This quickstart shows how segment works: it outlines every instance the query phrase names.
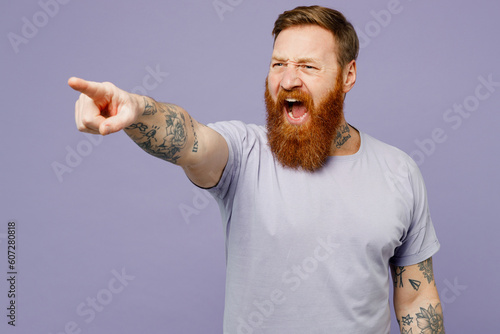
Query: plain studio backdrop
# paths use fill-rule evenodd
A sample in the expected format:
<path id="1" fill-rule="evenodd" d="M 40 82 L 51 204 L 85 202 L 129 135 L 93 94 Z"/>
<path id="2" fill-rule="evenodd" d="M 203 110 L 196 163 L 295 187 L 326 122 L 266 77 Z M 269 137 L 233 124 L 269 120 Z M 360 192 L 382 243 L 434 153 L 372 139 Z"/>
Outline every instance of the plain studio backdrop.
<path id="1" fill-rule="evenodd" d="M 272 26 L 279 13 L 299 5 L 319 4 L 339 9 L 355 26 L 361 39 L 357 84 L 348 95 L 345 108 L 347 120 L 357 128 L 409 153 L 418 162 L 426 182 L 432 216 L 442 249 L 434 256 L 435 276 L 445 313 L 445 326 L 448 333 L 491 333 L 497 330 L 499 255 L 498 237 L 499 159 L 500 46 L 498 42 L 500 2 L 451 0 L 274 1 L 257 0 L 127 1 L 25 0 L 0 3 L 1 148 L 0 175 L 0 333 L 222 333 L 225 274 L 224 239 L 218 208 L 213 199 L 190 183 L 179 168 L 145 154 L 122 132 L 105 138 L 78 133 L 74 121 L 74 104 L 78 96 L 66 83 L 71 75 L 95 81 L 109 81 L 124 89 L 181 105 L 202 123 L 235 119 L 264 125 L 264 84 L 272 49 Z M 15 284 L 11 285 L 8 252 L 9 222 L 16 223 Z M 15 302 L 15 327 L 9 323 L 11 301 Z M 392 331 L 398 331 L 393 315 Z M 13 287 L 16 297 L 8 296 Z"/>

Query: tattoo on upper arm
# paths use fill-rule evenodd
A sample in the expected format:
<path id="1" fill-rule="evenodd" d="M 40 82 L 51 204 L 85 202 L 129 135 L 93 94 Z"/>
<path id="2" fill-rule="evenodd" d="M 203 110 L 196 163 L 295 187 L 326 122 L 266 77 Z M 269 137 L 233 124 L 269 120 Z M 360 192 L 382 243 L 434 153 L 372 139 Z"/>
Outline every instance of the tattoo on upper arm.
<path id="1" fill-rule="evenodd" d="M 433 271 L 432 266 L 432 258 L 430 258 L 418 264 L 419 270 L 423 272 L 424 277 L 427 279 L 428 283 L 431 283 L 434 279 Z"/>
<path id="2" fill-rule="evenodd" d="M 417 280 L 411 279 L 409 279 L 409 281 L 412 287 L 415 291 L 418 291 L 421 284 L 421 282 Z"/>
<path id="3" fill-rule="evenodd" d="M 395 289 L 397 286 L 398 280 L 399 282 L 399 287 L 403 287 L 403 276 L 402 278 L 403 273 L 406 270 L 404 266 L 396 266 L 398 267 L 394 267 L 394 285 Z"/>
<path id="4" fill-rule="evenodd" d="M 346 122 L 344 125 L 340 126 L 340 127 L 337 131 L 336 137 L 335 139 L 336 147 L 339 148 L 340 148 L 351 138 L 349 125 Z"/>
<path id="5" fill-rule="evenodd" d="M 197 152 L 198 150 L 198 138 L 195 130 L 193 121 L 191 117 L 192 116 L 189 116 L 191 125 L 193 131 L 194 141 L 193 145 L 192 152 Z"/>
<path id="6" fill-rule="evenodd" d="M 404 266 L 398 266 L 393 268 L 394 272 L 393 274 L 393 278 L 394 288 L 403 288 L 404 286 L 403 274 L 406 270 Z M 418 291 L 420 287 L 421 283 L 420 281 L 413 279 L 408 279 L 408 281 L 413 289 L 416 291 Z"/>
<path id="7" fill-rule="evenodd" d="M 417 264 L 419 270 L 430 285 L 433 280 L 435 285 L 434 277 L 433 273 L 432 264 L 432 258 L 427 259 Z M 404 287 L 404 283 L 403 274 L 406 270 L 404 266 L 393 266 L 393 278 L 394 288 L 400 287 L 400 288 Z M 415 291 L 418 291 L 421 285 L 421 281 L 413 278 L 407 278 L 407 279 L 411 286 Z"/>
<path id="8" fill-rule="evenodd" d="M 403 274 L 406 270 L 407 269 L 403 266 L 394 266 L 393 269 L 393 278 L 394 288 L 402 288 L 404 287 L 404 283 Z M 415 291 L 418 291 L 420 287 L 421 283 L 421 281 L 414 279 L 409 278 L 407 279 L 411 286 Z"/>
<path id="9" fill-rule="evenodd" d="M 142 115 L 153 115 L 159 111 L 164 115 L 165 119 L 164 127 L 156 125 L 147 125 L 141 122 L 135 123 L 125 129 L 133 132 L 129 135 L 137 144 L 141 148 L 152 155 L 175 164 L 180 157 L 179 153 L 185 146 L 187 139 L 185 116 L 177 110 L 175 106 L 167 104 L 160 104 L 159 108 L 155 105 L 149 104 L 146 99 L 145 109 Z"/>

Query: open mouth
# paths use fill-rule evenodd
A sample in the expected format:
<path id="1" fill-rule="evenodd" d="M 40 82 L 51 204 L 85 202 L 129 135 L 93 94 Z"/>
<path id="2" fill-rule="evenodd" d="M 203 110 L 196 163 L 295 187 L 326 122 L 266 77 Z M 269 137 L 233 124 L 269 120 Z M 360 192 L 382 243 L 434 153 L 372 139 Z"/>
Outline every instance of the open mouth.
<path id="1" fill-rule="evenodd" d="M 308 115 L 308 111 L 306 107 L 302 101 L 295 99 L 291 98 L 287 98 L 286 100 L 285 98 L 285 109 L 289 122 L 293 124 L 302 124 L 306 119 Z"/>

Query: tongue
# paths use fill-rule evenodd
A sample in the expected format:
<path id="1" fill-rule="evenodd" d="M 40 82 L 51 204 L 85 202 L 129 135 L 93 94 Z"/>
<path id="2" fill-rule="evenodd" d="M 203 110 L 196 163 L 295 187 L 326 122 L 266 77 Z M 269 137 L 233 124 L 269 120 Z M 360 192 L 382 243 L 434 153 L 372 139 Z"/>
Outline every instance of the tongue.
<path id="1" fill-rule="evenodd" d="M 295 103 L 294 103 L 291 110 L 294 118 L 299 118 L 303 116 L 307 111 L 307 110 L 303 104 Z"/>

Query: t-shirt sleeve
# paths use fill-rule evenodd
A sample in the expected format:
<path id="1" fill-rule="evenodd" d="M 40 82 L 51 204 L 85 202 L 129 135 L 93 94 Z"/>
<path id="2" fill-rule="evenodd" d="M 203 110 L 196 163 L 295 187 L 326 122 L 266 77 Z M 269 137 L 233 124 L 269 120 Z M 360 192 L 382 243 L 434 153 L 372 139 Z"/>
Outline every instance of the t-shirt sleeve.
<path id="1" fill-rule="evenodd" d="M 220 122 L 208 124 L 209 127 L 221 134 L 226 141 L 228 146 L 228 160 L 220 180 L 216 186 L 209 189 L 207 189 L 212 195 L 218 199 L 222 200 L 226 198 L 232 198 L 235 187 L 235 180 L 237 180 L 240 169 L 242 152 L 243 150 L 243 143 L 245 139 L 246 128 L 245 124 L 239 121 L 229 121 L 225 122 Z"/>
<path id="2" fill-rule="evenodd" d="M 427 198 L 427 194 L 423 178 L 419 169 L 415 162 L 410 158 L 408 165 L 409 173 L 408 179 L 411 189 L 411 193 L 413 200 L 413 204 L 411 208 L 411 221 L 407 233 L 403 236 L 401 245 L 395 249 L 394 256 L 390 259 L 390 263 L 397 266 L 406 266 L 416 264 L 427 259 L 436 253 L 440 247 L 431 218 Z"/>

